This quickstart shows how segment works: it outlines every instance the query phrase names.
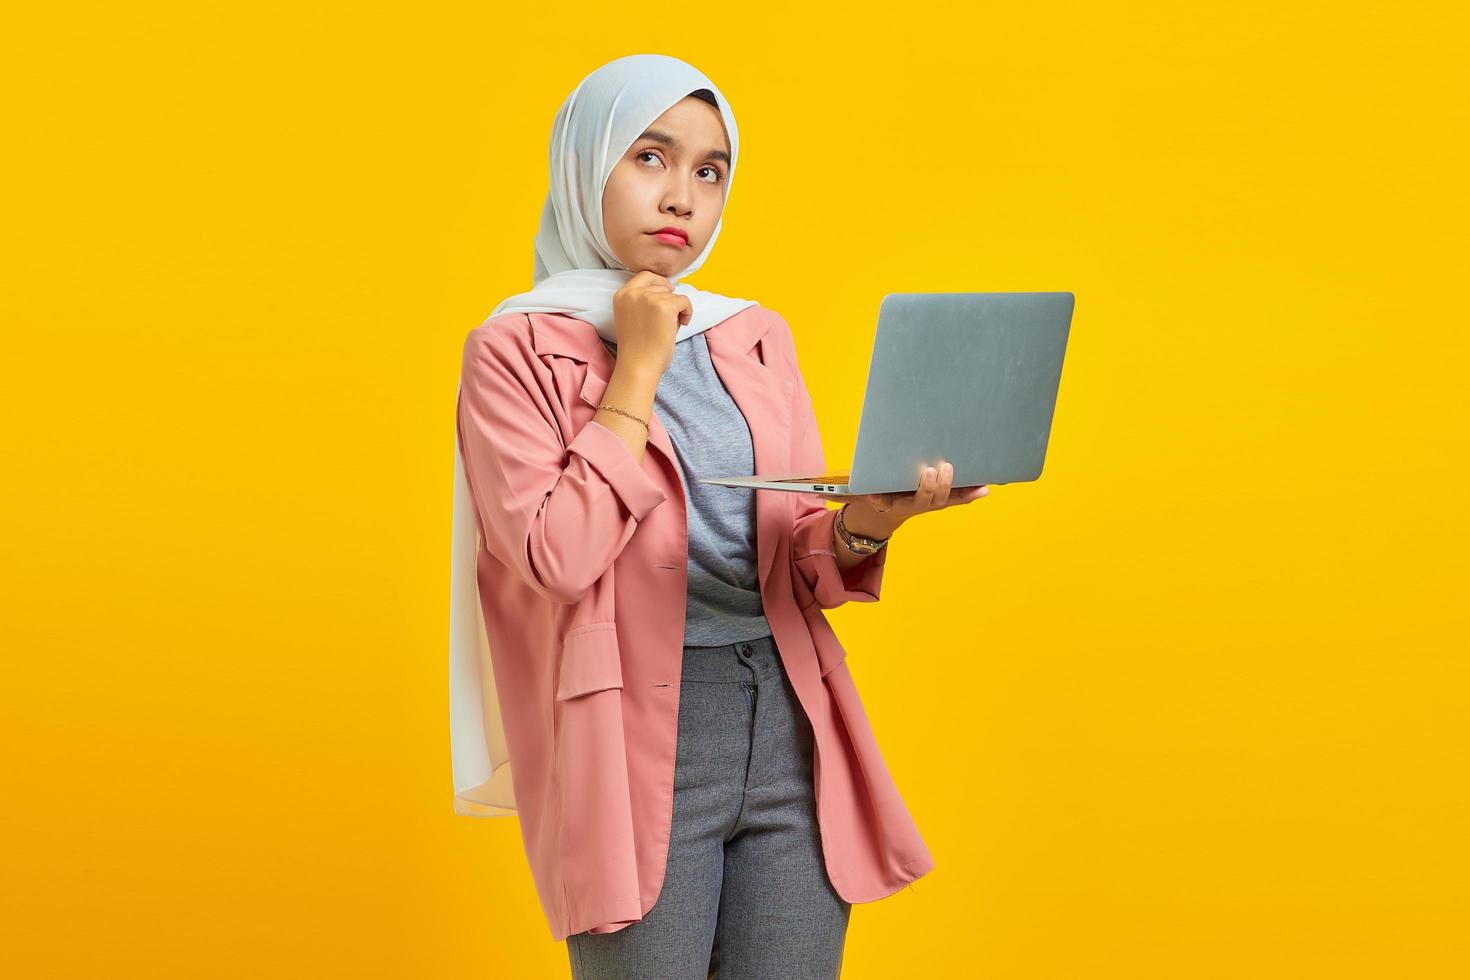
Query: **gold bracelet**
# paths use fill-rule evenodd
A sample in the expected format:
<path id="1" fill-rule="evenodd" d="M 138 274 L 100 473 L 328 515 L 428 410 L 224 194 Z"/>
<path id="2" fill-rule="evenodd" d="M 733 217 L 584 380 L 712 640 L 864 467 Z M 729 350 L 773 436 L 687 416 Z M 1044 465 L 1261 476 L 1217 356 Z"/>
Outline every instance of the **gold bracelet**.
<path id="1" fill-rule="evenodd" d="M 651 436 L 651 429 L 648 422 L 619 408 L 604 403 L 599 405 L 599 409 L 606 409 L 628 417 L 642 424 Z"/>

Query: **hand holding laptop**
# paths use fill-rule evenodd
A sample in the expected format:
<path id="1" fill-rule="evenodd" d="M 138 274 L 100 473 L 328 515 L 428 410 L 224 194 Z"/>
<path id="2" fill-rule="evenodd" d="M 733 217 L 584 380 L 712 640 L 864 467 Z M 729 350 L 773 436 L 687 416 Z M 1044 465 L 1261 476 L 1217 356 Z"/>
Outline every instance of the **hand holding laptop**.
<path id="1" fill-rule="evenodd" d="M 879 515 L 878 519 L 887 531 L 895 530 L 911 517 L 963 503 L 969 503 L 988 495 L 988 485 L 952 488 L 953 470 L 952 465 L 942 460 L 938 467 L 927 467 L 923 470 L 916 491 L 910 494 L 886 493 L 836 495 L 819 492 L 822 499 L 869 506 Z M 876 533 L 874 537 L 885 537 L 885 533 Z"/>

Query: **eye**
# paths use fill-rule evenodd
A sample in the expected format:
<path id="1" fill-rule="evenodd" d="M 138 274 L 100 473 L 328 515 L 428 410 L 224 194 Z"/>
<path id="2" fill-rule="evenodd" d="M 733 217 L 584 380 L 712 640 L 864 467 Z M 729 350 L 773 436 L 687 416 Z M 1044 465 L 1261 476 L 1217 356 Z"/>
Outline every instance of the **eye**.
<path id="1" fill-rule="evenodd" d="M 714 173 L 715 179 L 709 182 L 718 184 L 723 182 L 727 178 L 717 167 L 707 165 L 700 170 L 708 170 Z M 650 149 L 646 149 L 635 154 L 635 159 L 641 160 L 646 157 L 652 157 L 655 159 L 659 159 L 657 152 Z"/>

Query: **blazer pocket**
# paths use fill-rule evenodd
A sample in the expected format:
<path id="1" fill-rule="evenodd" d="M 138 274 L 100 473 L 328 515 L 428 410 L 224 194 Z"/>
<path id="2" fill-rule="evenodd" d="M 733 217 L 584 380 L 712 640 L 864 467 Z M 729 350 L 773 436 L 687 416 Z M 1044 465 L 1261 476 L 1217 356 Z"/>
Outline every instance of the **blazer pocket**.
<path id="1" fill-rule="evenodd" d="M 600 691 L 623 687 L 620 655 L 615 622 L 607 621 L 586 624 L 573 628 L 565 635 L 555 697 L 556 701 L 564 701 Z"/>
<path id="2" fill-rule="evenodd" d="M 615 623 L 602 620 L 577 626 L 565 634 L 553 713 L 555 754 L 553 763 L 558 819 L 556 834 L 565 900 L 578 909 L 595 909 L 639 894 L 632 799 L 623 718 L 623 681 Z"/>

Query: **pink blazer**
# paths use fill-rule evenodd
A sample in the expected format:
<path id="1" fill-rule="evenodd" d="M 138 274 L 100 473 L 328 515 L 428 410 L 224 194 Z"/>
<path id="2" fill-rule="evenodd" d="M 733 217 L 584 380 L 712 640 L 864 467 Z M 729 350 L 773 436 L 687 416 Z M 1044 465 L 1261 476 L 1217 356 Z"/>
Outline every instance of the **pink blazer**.
<path id="1" fill-rule="evenodd" d="M 560 313 L 509 313 L 478 326 L 466 339 L 458 407 L 458 437 L 482 543 L 476 557 L 480 596 L 523 841 L 543 909 L 556 941 L 580 931 L 612 932 L 638 921 L 653 907 L 663 884 L 670 832 L 686 596 L 687 513 L 670 437 L 655 414 L 641 464 L 612 431 L 592 420 L 615 362 L 590 324 Z M 823 612 L 848 601 L 877 602 L 889 545 L 843 574 L 833 551 L 834 510 L 817 495 L 756 491 L 759 579 L 764 609 L 791 682 L 815 735 L 815 794 L 826 869 L 839 896 L 854 904 L 885 898 L 935 865 L 886 767 L 838 642 Z M 749 424 L 757 473 L 822 472 L 825 464 L 818 426 L 788 325 L 780 315 L 756 304 L 709 329 L 706 336 L 714 367 Z"/>

